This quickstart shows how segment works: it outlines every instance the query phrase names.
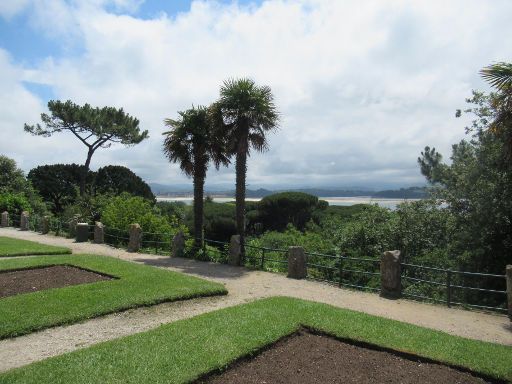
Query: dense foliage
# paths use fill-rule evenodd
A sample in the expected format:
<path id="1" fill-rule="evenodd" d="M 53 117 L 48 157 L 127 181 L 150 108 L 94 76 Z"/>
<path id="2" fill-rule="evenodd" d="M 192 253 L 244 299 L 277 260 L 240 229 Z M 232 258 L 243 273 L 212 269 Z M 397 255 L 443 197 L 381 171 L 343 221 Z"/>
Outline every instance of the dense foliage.
<path id="1" fill-rule="evenodd" d="M 125 231 L 129 228 L 130 224 L 139 223 L 145 233 L 163 233 L 173 235 L 179 231 L 188 232 L 185 226 L 179 224 L 177 219 L 173 216 L 163 216 L 157 207 L 152 206 L 147 200 L 137 196 L 131 196 L 127 194 L 122 194 L 118 196 L 112 196 L 104 207 L 101 216 L 102 222 L 108 227 L 119 229 Z"/>
<path id="2" fill-rule="evenodd" d="M 18 218 L 22 211 L 26 211 L 31 212 L 32 208 L 28 200 L 23 193 L 9 193 L 3 192 L 5 193 L 0 193 L 0 212 L 8 211 L 10 215 L 13 215 Z"/>
<path id="3" fill-rule="evenodd" d="M 81 166 L 74 164 L 54 164 L 52 165 L 44 165 L 36 167 L 29 171 L 27 178 L 45 201 L 49 204 L 52 211 L 57 214 L 63 211 L 66 205 L 72 204 L 78 196 L 78 187 L 80 182 Z"/>
<path id="4" fill-rule="evenodd" d="M 25 210 L 39 214 L 47 214 L 47 208 L 40 196 L 34 189 L 29 181 L 25 177 L 24 172 L 18 168 L 14 160 L 0 154 L 0 199 L 3 203 L 1 209 L 5 210 L 10 207 L 15 210 L 16 214 L 20 214 L 21 210 Z"/>
<path id="5" fill-rule="evenodd" d="M 94 179 L 94 189 L 96 194 L 105 194 L 107 193 L 117 195 L 125 192 L 135 196 L 139 196 L 151 201 L 155 201 L 155 197 L 147 183 L 129 169 L 123 166 L 110 165 L 100 168 L 97 172 Z"/>
<path id="6" fill-rule="evenodd" d="M 457 264 L 464 268 L 483 272 L 502 273 L 506 264 L 512 263 L 512 166 L 506 155 L 508 144 L 505 137 L 491 129 L 493 123 L 500 112 L 499 95 L 495 94 L 486 95 L 476 91 L 468 101 L 472 105 L 465 112 L 474 114 L 476 118 L 468 131 L 470 138 L 452 146 L 451 164 L 442 162 L 442 155 L 433 149 L 427 147 L 419 160 L 422 172 L 433 186 L 433 192 L 436 197 L 445 201 L 453 219 L 453 235 L 449 244 L 451 252 L 457 260 Z"/>
<path id="7" fill-rule="evenodd" d="M 313 211 L 319 207 L 319 202 L 317 197 L 312 195 L 301 192 L 283 192 L 270 195 L 263 198 L 258 205 L 259 219 L 266 230 L 284 230 L 290 222 L 297 229 L 303 230 L 312 217 Z M 321 208 L 326 208 L 322 204 Z"/>

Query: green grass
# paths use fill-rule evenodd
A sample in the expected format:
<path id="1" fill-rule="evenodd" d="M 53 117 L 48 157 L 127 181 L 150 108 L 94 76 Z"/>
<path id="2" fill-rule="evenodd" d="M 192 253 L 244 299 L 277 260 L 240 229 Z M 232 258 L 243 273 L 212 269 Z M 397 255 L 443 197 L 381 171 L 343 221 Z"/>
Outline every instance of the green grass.
<path id="1" fill-rule="evenodd" d="M 105 314 L 139 306 L 150 305 L 166 301 L 171 301 L 226 293 L 225 287 L 219 284 L 154 267 L 142 265 L 109 257 L 92 255 L 72 255 L 68 256 L 42 256 L 35 258 L 0 259 L 0 270 L 27 268 L 47 265 L 68 264 L 115 276 L 119 279 L 46 290 L 7 297 L 0 299 L 0 339 L 24 334 L 51 326 L 75 322 Z"/>
<path id="2" fill-rule="evenodd" d="M 71 250 L 69 248 L 52 246 L 29 241 L 0 236 L 0 257 L 35 255 L 47 255 L 70 254 Z"/>
<path id="3" fill-rule="evenodd" d="M 211 370 L 221 369 L 239 357 L 251 354 L 268 344 L 294 332 L 302 325 L 314 328 L 341 338 L 348 338 L 402 351 L 460 366 L 498 378 L 512 379 L 512 347 L 466 339 L 408 324 L 316 303 L 281 297 L 275 297 L 213 312 L 162 326 L 154 330 L 107 342 L 10 371 L 0 375 L 0 383 L 78 383 L 182 383 L 190 381 Z"/>

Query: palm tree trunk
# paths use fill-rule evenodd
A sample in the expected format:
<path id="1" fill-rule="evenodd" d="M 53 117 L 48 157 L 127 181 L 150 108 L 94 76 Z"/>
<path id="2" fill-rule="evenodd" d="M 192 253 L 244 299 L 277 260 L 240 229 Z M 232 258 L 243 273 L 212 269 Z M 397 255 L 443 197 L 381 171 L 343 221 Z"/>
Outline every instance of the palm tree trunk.
<path id="1" fill-rule="evenodd" d="M 203 197 L 204 193 L 205 173 L 205 169 L 194 172 L 193 182 L 194 190 L 194 201 L 193 205 L 194 217 L 194 235 L 195 239 L 194 244 L 194 251 L 196 252 L 201 248 L 203 240 Z"/>
<path id="2" fill-rule="evenodd" d="M 243 145 L 240 144 L 236 155 L 236 163 L 235 167 L 236 173 L 236 219 L 237 231 L 240 236 L 241 256 L 243 260 L 245 256 L 245 197 L 246 191 L 247 153 Z"/>

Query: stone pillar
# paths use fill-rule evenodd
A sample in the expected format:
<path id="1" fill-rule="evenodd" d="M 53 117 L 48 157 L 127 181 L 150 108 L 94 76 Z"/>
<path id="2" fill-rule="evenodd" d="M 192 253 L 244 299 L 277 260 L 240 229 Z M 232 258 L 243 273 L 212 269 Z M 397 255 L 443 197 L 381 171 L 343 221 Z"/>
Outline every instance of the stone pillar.
<path id="1" fill-rule="evenodd" d="M 1 227 L 8 227 L 9 225 L 9 215 L 7 211 L 3 211 L 1 215 Z"/>
<path id="2" fill-rule="evenodd" d="M 173 257 L 183 257 L 184 253 L 185 243 L 185 238 L 183 232 L 179 231 L 173 238 L 172 242 L 171 255 Z"/>
<path id="3" fill-rule="evenodd" d="M 104 225 L 100 222 L 95 222 L 94 233 L 94 243 L 99 244 L 103 244 L 104 242 Z"/>
<path id="4" fill-rule="evenodd" d="M 141 245 L 142 235 L 142 230 L 139 224 L 131 224 L 129 230 L 129 235 L 128 252 L 136 252 L 140 249 Z"/>
<path id="5" fill-rule="evenodd" d="M 241 264 L 241 254 L 240 235 L 232 235 L 230 241 L 229 250 L 228 263 L 229 265 L 238 266 Z"/>
<path id="6" fill-rule="evenodd" d="M 41 233 L 44 234 L 49 234 L 50 224 L 49 216 L 43 216 L 42 220 L 41 221 Z"/>
<path id="7" fill-rule="evenodd" d="M 69 237 L 71 238 L 75 238 L 77 234 L 77 225 L 79 221 L 80 215 L 74 215 L 72 219 L 69 221 L 68 226 Z"/>
<path id="8" fill-rule="evenodd" d="M 401 295 L 401 268 L 400 264 L 401 262 L 400 251 L 396 250 L 392 251 L 387 251 L 382 254 L 380 266 L 381 284 L 381 291 L 380 296 L 388 298 L 399 298 Z"/>
<path id="9" fill-rule="evenodd" d="M 506 283 L 507 289 L 508 309 L 508 314 L 511 321 L 512 321 L 512 265 L 507 265 L 506 268 Z"/>
<path id="10" fill-rule="evenodd" d="M 29 230 L 29 214 L 27 211 L 23 211 L 21 214 L 20 219 L 20 229 L 21 231 L 25 231 Z"/>
<path id="11" fill-rule="evenodd" d="M 76 242 L 87 242 L 89 239 L 89 227 L 88 223 L 77 223 L 76 228 Z"/>
<path id="12" fill-rule="evenodd" d="M 288 256 L 288 278 L 301 279 L 306 278 L 307 274 L 306 256 L 303 248 L 298 246 L 289 247 Z"/>

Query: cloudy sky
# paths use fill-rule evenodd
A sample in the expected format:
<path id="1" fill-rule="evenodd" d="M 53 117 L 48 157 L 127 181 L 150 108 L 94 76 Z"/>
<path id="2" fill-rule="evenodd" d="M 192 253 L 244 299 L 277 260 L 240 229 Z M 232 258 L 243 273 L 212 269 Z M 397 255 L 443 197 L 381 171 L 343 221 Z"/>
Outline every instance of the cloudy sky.
<path id="1" fill-rule="evenodd" d="M 207 105 L 217 98 L 220 85 L 226 78 L 246 76 L 272 88 L 282 118 L 279 132 L 270 136 L 270 150 L 264 154 L 252 154 L 249 161 L 248 188 L 295 186 L 406 186 L 424 183 L 415 161 L 425 145 L 434 146 L 449 155 L 450 145 L 462 138 L 467 120 L 454 118 L 454 113 L 473 89 L 489 89 L 477 74 L 479 69 L 493 62 L 512 60 L 512 50 L 505 37 L 512 36 L 512 0 L 435 0 L 401 1 L 397 0 L 209 1 L 103 0 L 1 0 L 0 8 L 0 153 L 15 159 L 25 172 L 40 164 L 85 162 L 86 148 L 70 135 L 58 134 L 50 138 L 33 137 L 23 131 L 23 123 L 37 123 L 49 99 L 71 99 L 74 103 L 121 107 L 141 121 L 141 128 L 150 130 L 150 139 L 130 149 L 119 146 L 97 151 L 93 158 L 92 169 L 112 163 L 127 166 L 148 181 L 175 185 L 189 183 L 176 165 L 169 164 L 162 154 L 163 119 L 177 117 L 177 112 L 198 104 Z M 232 167 L 208 173 L 208 185 L 232 185 L 235 181 Z"/>

